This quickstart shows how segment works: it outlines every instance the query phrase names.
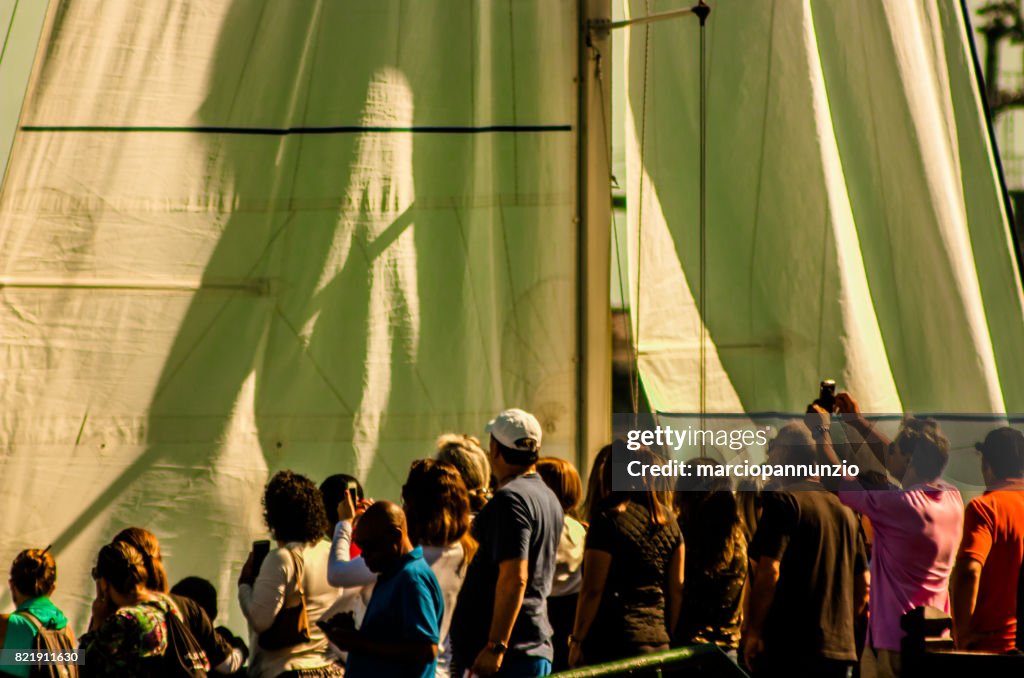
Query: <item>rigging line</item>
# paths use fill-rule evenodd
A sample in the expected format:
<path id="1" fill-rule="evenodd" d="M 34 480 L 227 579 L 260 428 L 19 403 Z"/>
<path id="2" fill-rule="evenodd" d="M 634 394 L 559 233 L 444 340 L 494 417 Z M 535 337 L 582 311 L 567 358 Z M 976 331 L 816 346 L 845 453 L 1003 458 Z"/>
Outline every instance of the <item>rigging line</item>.
<path id="1" fill-rule="evenodd" d="M 362 133 L 370 132 L 383 133 L 475 134 L 486 133 L 518 133 L 571 132 L 573 127 L 569 124 L 533 125 L 496 124 L 483 126 L 429 125 L 418 125 L 399 127 L 389 126 L 341 125 L 336 126 L 279 128 L 222 126 L 107 126 L 23 125 L 18 130 L 27 132 L 73 133 L 77 132 L 116 133 L 181 133 L 230 134 L 266 136 Z"/>
<path id="2" fill-rule="evenodd" d="M 53 16 L 56 11 L 55 6 L 50 5 L 46 10 L 35 49 L 33 53 L 33 60 L 22 96 L 17 119 L 19 123 L 25 115 L 30 92 L 33 91 L 36 71 L 41 68 L 40 50 L 45 38 L 52 32 Z M 16 134 L 12 134 L 6 151 L 7 155 L 2 166 L 0 164 L 0 192 L 2 192 L 11 166 L 11 159 L 14 149 Z M 2 67 L 19 7 L 20 0 L 15 0 L 10 17 L 10 21 L 4 39 L 3 45 L 0 51 L 0 67 Z"/>
<path id="3" fill-rule="evenodd" d="M 10 17 L 10 21 L 5 35 L 3 45 L 0 49 L 0 64 L 2 64 L 10 38 L 17 12 L 20 0 L 16 0 Z"/>
<path id="4" fill-rule="evenodd" d="M 700 411 L 702 416 L 701 427 L 704 428 L 704 415 L 706 411 L 706 309 L 706 211 L 705 171 L 706 167 L 705 146 L 706 139 L 705 132 L 705 28 L 703 24 L 699 27 L 699 118 L 699 156 L 700 168 L 699 183 L 700 276 L 700 310 L 701 316 L 700 333 Z"/>
<path id="5" fill-rule="evenodd" d="M 610 31 L 615 29 L 632 27 L 637 25 L 646 24 L 679 17 L 695 13 L 695 8 L 682 8 L 636 18 L 618 21 L 591 21 L 593 27 L 604 31 Z"/>
<path id="6" fill-rule="evenodd" d="M 210 321 L 193 342 L 185 354 L 178 363 L 170 367 L 170 355 L 165 363 L 161 371 L 158 384 L 150 400 L 152 406 L 171 384 L 188 360 L 198 349 L 200 345 L 218 322 L 230 303 L 239 298 L 239 293 L 236 289 L 229 297 L 217 310 Z M 250 268 L 245 272 L 243 279 L 247 278 L 254 273 L 276 240 L 285 230 L 295 216 L 296 212 L 292 212 L 287 215 L 280 227 L 271 235 L 260 254 Z M 194 301 L 189 306 L 185 317 L 179 327 L 184 327 L 185 323 L 189 320 L 188 315 L 194 312 Z M 176 337 L 172 352 L 177 346 L 179 337 Z"/>
<path id="7" fill-rule="evenodd" d="M 634 338 L 634 363 L 638 366 L 631 385 L 632 395 L 635 402 L 639 403 L 640 386 L 639 371 L 639 356 L 641 332 L 641 298 L 640 293 L 642 277 L 642 241 L 644 196 L 643 195 L 645 171 L 646 132 L 647 112 L 647 97 L 649 70 L 650 24 L 645 24 L 643 81 L 642 94 L 641 117 L 640 162 L 639 164 L 640 180 L 638 196 L 637 263 L 636 304 L 635 311 L 636 328 Z M 650 15 L 650 0 L 645 0 L 645 12 Z"/>
<path id="8" fill-rule="evenodd" d="M 704 0 L 700 0 L 694 12 L 700 20 L 699 35 L 699 265 L 700 289 L 699 293 L 700 335 L 700 419 L 701 429 L 706 429 L 705 418 L 707 410 L 707 341 L 708 337 L 707 322 L 707 239 L 706 216 L 706 170 L 707 106 L 706 51 L 706 20 L 710 10 Z M 701 456 L 705 456 L 705 443 L 702 437 L 702 447 Z"/>
<path id="9" fill-rule="evenodd" d="M 513 3 L 509 2 L 508 6 L 509 38 L 510 74 L 512 121 L 514 125 L 518 123 L 517 109 L 516 68 L 516 45 Z M 519 186 L 518 139 L 512 138 L 513 171 L 513 184 L 518 205 Z"/>
<path id="10" fill-rule="evenodd" d="M 610 139 L 610 122 L 607 117 L 604 103 L 605 99 L 604 74 L 602 67 L 602 55 L 599 49 L 590 44 L 595 59 L 595 77 L 598 87 L 601 114 L 605 156 L 609 159 L 609 169 L 612 150 Z M 611 210 L 612 234 L 612 243 L 615 259 L 620 298 L 624 304 L 629 301 L 626 297 L 618 235 L 619 231 L 614 206 Z M 630 391 L 632 412 L 635 416 L 639 411 L 638 393 L 633 392 L 632 384 L 638 368 L 634 359 L 632 322 L 626 322 L 626 338 L 630 349 L 627 353 L 628 357 L 628 375 L 630 382 Z"/>
<path id="11" fill-rule="evenodd" d="M 626 302 L 625 288 L 623 282 L 623 275 L 620 249 L 618 239 L 618 227 L 613 208 L 612 213 L 613 246 L 616 259 L 617 276 L 619 284 L 620 299 Z M 632 386 L 634 375 L 638 375 L 638 369 L 632 349 L 628 353 L 628 375 Z M 633 391 L 631 386 L 631 398 L 632 412 L 635 416 L 639 411 L 638 393 Z M 633 346 L 632 327 L 632 322 L 626 322 L 626 336 L 627 342 L 631 347 Z"/>
<path id="12" fill-rule="evenodd" d="M 323 384 L 345 410 L 345 415 L 355 416 L 357 412 L 348 404 L 340 388 L 334 384 L 325 368 L 321 365 L 307 345 L 301 354 L 311 366 Z M 275 300 L 272 312 L 289 331 L 295 340 L 304 345 L 301 329 L 293 323 L 279 302 Z M 260 367 L 253 367 L 252 371 L 257 371 Z M 258 362 L 254 359 L 254 363 Z"/>
<path id="13" fill-rule="evenodd" d="M 468 0 L 469 14 L 469 24 L 467 32 L 469 49 L 468 60 L 470 75 L 468 82 L 468 89 L 471 115 L 470 120 L 475 121 L 477 115 L 476 92 L 477 67 L 476 20 L 474 10 L 476 0 Z"/>

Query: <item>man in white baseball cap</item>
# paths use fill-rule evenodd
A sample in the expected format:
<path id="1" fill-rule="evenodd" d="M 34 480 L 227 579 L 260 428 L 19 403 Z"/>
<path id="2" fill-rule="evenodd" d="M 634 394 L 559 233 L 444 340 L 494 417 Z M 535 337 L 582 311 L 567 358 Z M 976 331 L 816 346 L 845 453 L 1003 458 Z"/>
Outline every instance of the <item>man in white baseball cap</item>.
<path id="1" fill-rule="evenodd" d="M 511 454 L 502 454 L 506 461 L 516 466 L 531 465 L 537 461 L 538 455 L 542 440 L 542 430 L 539 422 L 532 414 L 517 408 L 511 408 L 503 411 L 488 423 L 485 430 L 492 435 L 492 440 L 497 442 L 504 448 L 501 452 Z M 521 451 L 525 454 L 515 454 Z"/>
<path id="2" fill-rule="evenodd" d="M 546 602 L 554 576 L 555 556 L 563 525 L 563 512 L 558 499 L 535 471 L 542 440 L 542 427 L 533 415 L 520 409 L 508 409 L 498 414 L 485 428 L 490 435 L 490 464 L 498 489 L 473 522 L 472 533 L 480 546 L 468 569 L 455 609 L 450 632 L 455 666 L 482 676 L 544 676 L 550 673 L 553 654 Z"/>

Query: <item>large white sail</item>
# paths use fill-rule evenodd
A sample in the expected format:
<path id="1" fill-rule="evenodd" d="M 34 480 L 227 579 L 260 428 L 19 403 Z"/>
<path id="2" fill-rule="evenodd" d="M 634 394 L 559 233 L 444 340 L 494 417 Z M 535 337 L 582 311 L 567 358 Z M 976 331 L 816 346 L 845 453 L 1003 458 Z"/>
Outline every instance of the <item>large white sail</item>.
<path id="1" fill-rule="evenodd" d="M 0 552 L 53 543 L 61 566 L 60 596 L 79 628 L 88 617 L 90 560 L 116 529 L 143 524 L 161 537 L 172 580 L 193 573 L 211 578 L 227 601 L 250 541 L 263 533 L 259 494 L 269 471 L 289 466 L 318 480 L 334 472 L 358 473 L 372 494 L 396 499 L 411 459 L 431 455 L 434 438 L 447 429 L 475 433 L 503 406 L 534 410 L 545 426 L 545 451 L 570 457 L 576 438 L 576 30 L 575 2 L 534 2 L 193 0 L 61 0 L 53 5 L 0 199 L 0 371 L 4 376 L 0 399 Z M 230 618 L 241 629 L 236 604 Z"/>
<path id="2" fill-rule="evenodd" d="M 968 31 L 959 1 L 891 0 L 767 1 L 723 0 L 713 2 L 707 26 L 707 225 L 706 310 L 699 314 L 698 143 L 699 40 L 697 19 L 689 17 L 627 29 L 629 201 L 640 374 L 655 409 L 695 413 L 700 406 L 699 353 L 702 327 L 708 332 L 706 400 L 711 411 L 799 411 L 815 396 L 820 378 L 835 378 L 871 411 L 1020 412 L 1024 406 L 1024 304 L 1005 206 L 977 86 Z M 686 6 L 678 2 L 632 0 L 625 9 L 634 17 Z"/>

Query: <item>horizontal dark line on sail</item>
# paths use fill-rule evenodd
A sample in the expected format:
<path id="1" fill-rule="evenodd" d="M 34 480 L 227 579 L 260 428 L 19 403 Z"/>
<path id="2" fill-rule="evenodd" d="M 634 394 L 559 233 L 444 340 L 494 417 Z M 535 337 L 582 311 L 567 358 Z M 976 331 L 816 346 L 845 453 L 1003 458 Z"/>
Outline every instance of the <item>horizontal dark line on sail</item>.
<path id="1" fill-rule="evenodd" d="M 398 127 L 376 126 L 345 126 L 280 128 L 201 126 L 182 127 L 166 126 L 72 126 L 26 125 L 19 129 L 25 132 L 108 132 L 112 133 L 155 132 L 248 135 L 271 136 L 365 133 L 365 132 L 390 133 L 461 134 L 563 132 L 571 131 L 571 125 L 496 125 L 475 127 L 471 126 L 420 126 Z"/>

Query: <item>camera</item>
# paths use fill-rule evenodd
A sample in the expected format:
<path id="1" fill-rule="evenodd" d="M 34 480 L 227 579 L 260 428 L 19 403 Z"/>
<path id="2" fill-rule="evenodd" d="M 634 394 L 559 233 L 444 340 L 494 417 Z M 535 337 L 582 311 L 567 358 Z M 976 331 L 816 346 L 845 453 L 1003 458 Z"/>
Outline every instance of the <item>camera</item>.
<path id="1" fill-rule="evenodd" d="M 831 414 L 835 412 L 836 403 L 835 402 L 835 394 L 836 384 L 835 380 L 827 379 L 820 382 L 819 397 L 813 402 Z"/>

